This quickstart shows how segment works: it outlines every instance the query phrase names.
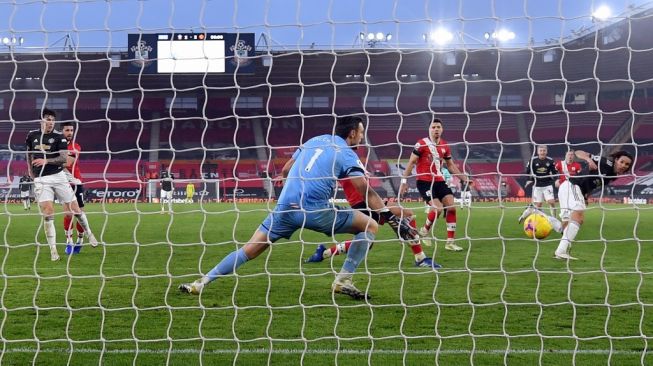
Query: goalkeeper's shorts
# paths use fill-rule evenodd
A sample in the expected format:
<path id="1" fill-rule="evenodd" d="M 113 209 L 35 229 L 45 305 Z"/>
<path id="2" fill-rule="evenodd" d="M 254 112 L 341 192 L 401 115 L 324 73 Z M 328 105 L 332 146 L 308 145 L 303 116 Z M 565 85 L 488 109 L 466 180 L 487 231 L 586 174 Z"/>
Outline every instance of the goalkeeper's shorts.
<path id="1" fill-rule="evenodd" d="M 277 205 L 258 228 L 261 231 L 268 234 L 268 238 L 272 243 L 282 238 L 289 239 L 296 230 L 305 228 L 331 236 L 335 234 L 350 232 L 351 227 L 353 223 L 354 211 L 350 210 L 343 210 L 336 206 L 328 205 L 321 207 L 306 208 L 302 209 L 296 206 L 281 205 Z"/>

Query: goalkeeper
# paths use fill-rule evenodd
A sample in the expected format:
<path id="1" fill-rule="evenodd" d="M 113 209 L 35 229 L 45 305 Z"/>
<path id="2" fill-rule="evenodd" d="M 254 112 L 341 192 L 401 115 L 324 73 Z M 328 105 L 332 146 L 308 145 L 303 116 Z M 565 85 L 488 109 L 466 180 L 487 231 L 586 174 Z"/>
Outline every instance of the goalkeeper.
<path id="1" fill-rule="evenodd" d="M 355 188 L 348 179 L 340 181 L 347 200 L 353 210 L 357 210 L 371 217 L 381 226 L 385 223 L 384 219 L 376 212 L 370 210 L 364 197 Z M 405 232 L 403 236 L 395 231 L 398 237 L 408 242 L 413 253 L 416 267 L 437 269 L 442 267 L 438 263 L 434 262 L 432 258 L 427 257 L 423 251 L 419 238 L 414 232 Z M 314 254 L 305 261 L 307 262 L 320 262 L 332 256 L 347 253 L 351 244 L 351 239 L 327 248 L 321 243 L 317 248 Z M 402 208 L 398 206 L 388 206 L 388 209 L 397 217 L 401 217 L 405 223 L 416 230 L 416 224 L 412 210 Z M 293 164 L 292 158 L 283 169 L 284 177 L 287 171 L 286 167 Z"/>
<path id="2" fill-rule="evenodd" d="M 180 291 L 195 294 L 199 294 L 207 284 L 223 276 L 230 274 L 246 262 L 259 256 L 273 243 L 282 238 L 289 238 L 296 230 L 306 228 L 332 236 L 339 233 L 351 233 L 355 235 L 342 268 L 332 284 L 332 292 L 347 295 L 357 300 L 370 299 L 369 295 L 356 288 L 353 283 L 353 275 L 360 263 L 365 259 L 368 249 L 372 245 L 379 225 L 368 216 L 358 211 L 340 210 L 328 201 L 334 196 L 336 180 L 349 177 L 352 183 L 361 194 L 369 193 L 368 202 L 371 209 L 380 211 L 380 215 L 403 235 L 414 230 L 395 216 L 386 208 L 381 199 L 368 185 L 362 164 L 351 147 L 360 144 L 364 135 L 363 120 L 359 117 L 350 116 L 337 119 L 334 135 L 322 135 L 310 139 L 294 153 L 293 160 L 297 162 L 291 168 L 275 208 L 258 228 L 246 245 L 226 256 L 206 275 L 192 283 L 179 285 Z"/>

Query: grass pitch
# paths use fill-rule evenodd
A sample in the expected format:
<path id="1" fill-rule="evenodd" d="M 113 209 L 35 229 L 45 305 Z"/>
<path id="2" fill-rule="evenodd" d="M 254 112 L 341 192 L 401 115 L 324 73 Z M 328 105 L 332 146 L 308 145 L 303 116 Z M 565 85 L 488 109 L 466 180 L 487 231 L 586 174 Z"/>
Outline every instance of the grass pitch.
<path id="1" fill-rule="evenodd" d="M 265 254 L 240 268 L 238 274 L 213 282 L 199 298 L 178 293 L 177 286 L 211 269 L 222 257 L 246 241 L 264 218 L 269 207 L 263 204 L 174 205 L 175 215 L 159 215 L 159 205 L 141 204 L 89 204 L 86 209 L 94 231 L 107 245 L 95 249 L 85 246 L 80 255 L 65 257 L 62 244 L 59 249 L 63 261 L 52 264 L 37 212 L 25 212 L 20 205 L 5 205 L 0 220 L 1 295 L 0 334 L 3 344 L 0 360 L 3 364 L 165 364 L 308 364 L 312 365 L 397 364 L 571 364 L 653 364 L 653 228 L 653 209 L 647 206 L 591 205 L 572 252 L 580 261 L 565 263 L 551 257 L 561 235 L 554 233 L 543 242 L 526 239 L 517 221 L 521 206 L 499 207 L 495 204 L 475 204 L 472 210 L 458 210 L 458 236 L 465 251 L 460 253 L 444 252 L 444 244 L 424 249 L 446 268 L 436 272 L 415 268 L 410 250 L 400 244 L 387 226 L 380 229 L 377 242 L 355 278 L 357 287 L 367 289 L 374 298 L 368 303 L 330 294 L 330 285 L 343 260 L 342 256 L 317 264 L 303 264 L 318 243 L 332 243 L 334 239 L 308 231 L 296 233 L 290 241 L 281 241 Z M 61 215 L 57 217 L 58 242 L 64 243 Z M 436 235 L 445 238 L 444 220 L 438 221 Z M 417 204 L 418 222 L 423 222 L 424 212 Z"/>

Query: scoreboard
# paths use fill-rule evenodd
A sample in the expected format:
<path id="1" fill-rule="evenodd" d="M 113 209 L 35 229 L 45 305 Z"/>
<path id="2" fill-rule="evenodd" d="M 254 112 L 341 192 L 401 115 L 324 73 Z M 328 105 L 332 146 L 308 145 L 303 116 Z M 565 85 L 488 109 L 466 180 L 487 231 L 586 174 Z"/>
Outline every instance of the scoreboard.
<path id="1" fill-rule="evenodd" d="M 158 33 L 154 34 L 128 34 L 129 74 L 220 74 L 255 73 L 254 62 L 255 50 L 253 33 Z"/>

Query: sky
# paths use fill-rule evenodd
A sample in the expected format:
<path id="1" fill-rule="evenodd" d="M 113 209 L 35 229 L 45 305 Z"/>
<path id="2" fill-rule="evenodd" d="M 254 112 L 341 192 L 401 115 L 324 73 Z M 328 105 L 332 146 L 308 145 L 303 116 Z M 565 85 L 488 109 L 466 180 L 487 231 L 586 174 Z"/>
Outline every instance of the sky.
<path id="1" fill-rule="evenodd" d="M 25 43 L 15 51 L 41 51 L 45 48 L 55 51 L 63 49 L 65 35 L 69 33 L 75 45 L 81 50 L 126 50 L 128 33 L 200 32 L 254 32 L 258 38 L 265 33 L 274 49 L 304 49 L 312 46 L 317 49 L 337 49 L 359 47 L 363 44 L 357 36 L 362 32 L 393 34 L 389 42 L 378 43 L 375 47 L 434 47 L 424 42 L 423 35 L 440 28 L 447 29 L 453 36 L 450 47 L 486 47 L 490 44 L 484 39 L 484 34 L 506 29 L 516 34 L 514 40 L 503 43 L 504 47 L 522 47 L 528 44 L 541 45 L 547 40 L 563 41 L 583 27 L 590 31 L 601 25 L 592 22 L 591 13 L 602 5 L 610 6 L 613 15 L 619 16 L 629 11 L 629 6 L 653 7 L 653 1 L 647 0 L 448 0 L 434 1 L 412 0 L 0 0 L 0 37 L 15 35 L 24 38 Z"/>

